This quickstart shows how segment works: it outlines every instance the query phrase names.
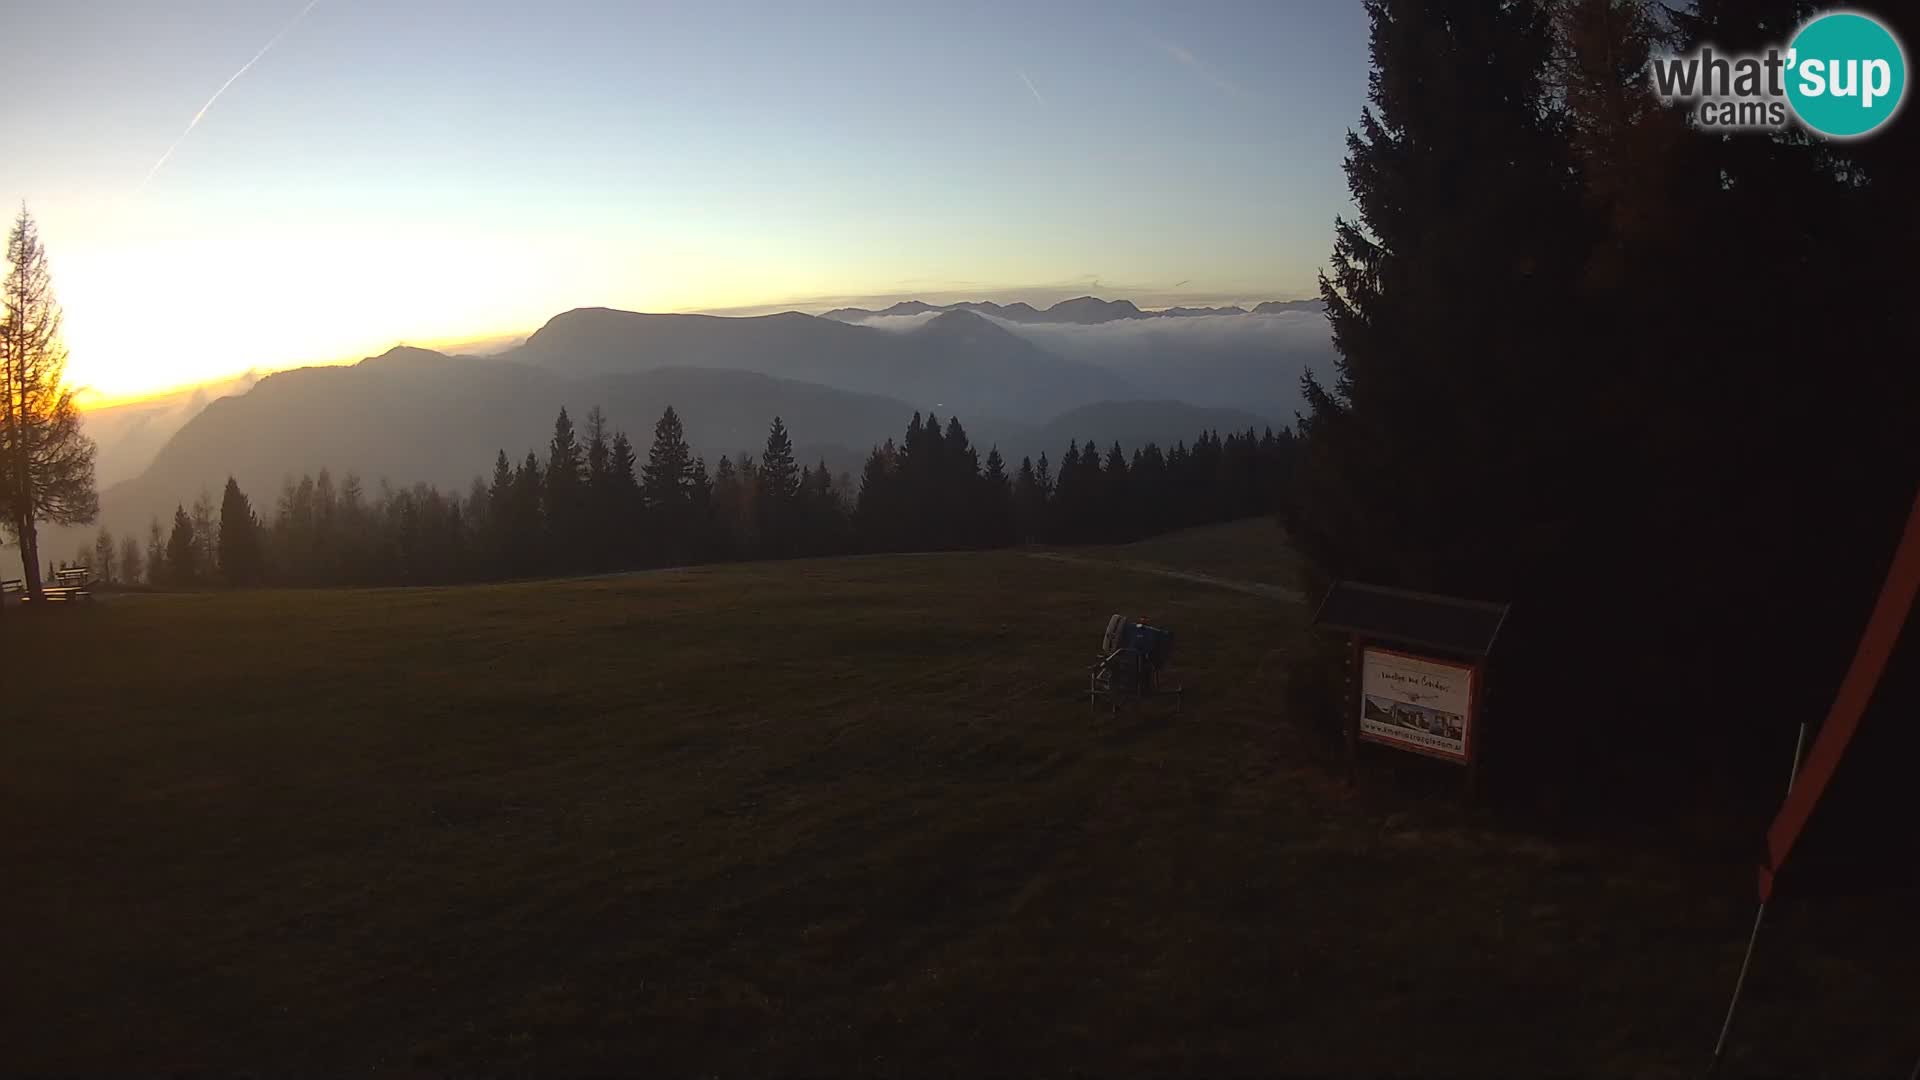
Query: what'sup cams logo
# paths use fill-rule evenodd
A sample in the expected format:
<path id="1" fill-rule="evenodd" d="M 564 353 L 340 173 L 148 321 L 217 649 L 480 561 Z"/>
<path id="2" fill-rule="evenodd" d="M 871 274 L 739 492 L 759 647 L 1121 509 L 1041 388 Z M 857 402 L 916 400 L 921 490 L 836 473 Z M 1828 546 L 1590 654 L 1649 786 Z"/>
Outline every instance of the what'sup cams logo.
<path id="1" fill-rule="evenodd" d="M 1655 58 L 1651 74 L 1654 90 L 1662 99 L 1692 105 L 1694 121 L 1704 129 L 1739 131 L 1777 131 L 1785 128 L 1792 118 L 1813 133 L 1838 140 L 1870 135 L 1885 126 L 1898 112 L 1904 99 L 1906 62 L 1901 44 L 1887 27 L 1871 16 L 1849 11 L 1821 13 L 1803 25 L 1788 44 L 1752 54 L 1724 54 L 1707 45 L 1691 55 Z"/>

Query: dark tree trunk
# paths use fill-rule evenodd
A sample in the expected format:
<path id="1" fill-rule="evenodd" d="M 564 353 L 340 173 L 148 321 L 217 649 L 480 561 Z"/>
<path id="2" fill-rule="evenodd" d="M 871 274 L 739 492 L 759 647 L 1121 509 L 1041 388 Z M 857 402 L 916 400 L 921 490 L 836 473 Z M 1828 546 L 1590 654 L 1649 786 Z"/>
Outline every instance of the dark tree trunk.
<path id="1" fill-rule="evenodd" d="M 38 563 L 39 553 L 35 524 L 29 514 L 18 517 L 16 523 L 18 532 L 24 583 L 27 596 L 37 603 L 43 600 L 43 584 Z"/>

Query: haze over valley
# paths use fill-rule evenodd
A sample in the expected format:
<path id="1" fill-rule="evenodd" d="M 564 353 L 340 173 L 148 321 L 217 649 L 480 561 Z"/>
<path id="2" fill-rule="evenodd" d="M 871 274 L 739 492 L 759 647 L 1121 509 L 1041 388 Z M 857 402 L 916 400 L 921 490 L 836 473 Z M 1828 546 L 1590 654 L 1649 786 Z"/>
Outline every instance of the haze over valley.
<path id="1" fill-rule="evenodd" d="M 981 448 L 996 447 L 1012 462 L 1045 454 L 1056 460 L 1069 441 L 1171 446 L 1204 430 L 1277 429 L 1291 422 L 1299 373 L 1330 355 L 1319 301 L 1265 304 L 1256 309 L 1143 311 L 1127 301 L 1087 297 L 1036 310 L 1026 305 L 901 303 L 876 311 L 842 308 L 817 316 L 793 312 L 747 317 L 640 313 L 588 307 L 561 313 L 521 341 L 483 356 L 401 346 L 351 365 L 298 368 L 261 377 L 254 374 L 87 414 L 88 431 L 100 444 L 101 524 L 116 533 L 138 532 L 231 476 L 269 508 L 284 482 L 325 468 L 369 485 L 426 483 L 461 491 L 504 449 L 513 461 L 544 441 L 561 406 L 581 423 L 592 406 L 639 440 L 668 404 L 680 412 L 691 446 L 709 462 L 754 451 L 774 415 L 783 417 L 803 463 L 825 462 L 834 476 L 856 475 L 868 449 L 900 434 L 914 411 L 959 417 Z M 92 530 L 52 530 L 49 551 L 66 551 Z"/>

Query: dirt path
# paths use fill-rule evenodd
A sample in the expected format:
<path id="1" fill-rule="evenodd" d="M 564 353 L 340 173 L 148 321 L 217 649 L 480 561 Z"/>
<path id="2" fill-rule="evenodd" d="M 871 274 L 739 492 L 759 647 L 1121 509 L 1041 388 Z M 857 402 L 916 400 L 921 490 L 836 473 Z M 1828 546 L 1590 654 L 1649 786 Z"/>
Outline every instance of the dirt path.
<path id="1" fill-rule="evenodd" d="M 1027 552 L 1028 557 L 1089 566 L 1116 568 L 1165 577 L 1211 587 L 1287 602 L 1299 603 L 1305 600 L 1304 594 L 1286 587 L 1172 569 L 1152 564 L 1120 560 L 1089 558 L 1050 552 Z"/>

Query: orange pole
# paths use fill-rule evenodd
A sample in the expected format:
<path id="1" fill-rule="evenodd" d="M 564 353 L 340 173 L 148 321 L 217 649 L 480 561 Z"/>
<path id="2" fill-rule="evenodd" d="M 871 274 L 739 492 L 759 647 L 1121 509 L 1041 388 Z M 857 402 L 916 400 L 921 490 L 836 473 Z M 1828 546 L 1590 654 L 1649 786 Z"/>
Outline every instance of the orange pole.
<path id="1" fill-rule="evenodd" d="M 1920 589 L 1920 492 L 1915 502 L 1882 589 L 1839 690 L 1794 785 L 1767 833 L 1767 861 L 1759 871 L 1759 893 L 1762 903 L 1769 897 L 1774 881 L 1830 781 L 1873 696 Z"/>

